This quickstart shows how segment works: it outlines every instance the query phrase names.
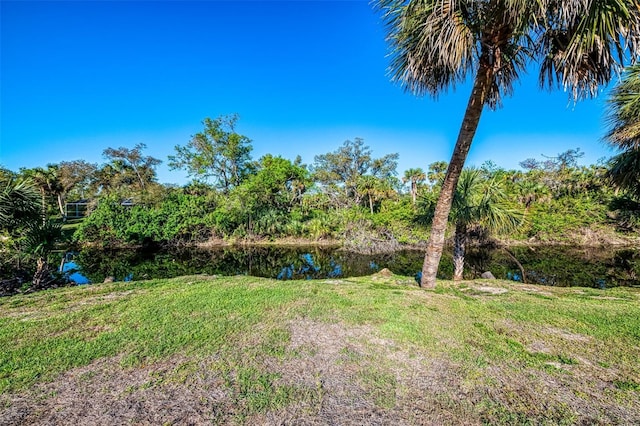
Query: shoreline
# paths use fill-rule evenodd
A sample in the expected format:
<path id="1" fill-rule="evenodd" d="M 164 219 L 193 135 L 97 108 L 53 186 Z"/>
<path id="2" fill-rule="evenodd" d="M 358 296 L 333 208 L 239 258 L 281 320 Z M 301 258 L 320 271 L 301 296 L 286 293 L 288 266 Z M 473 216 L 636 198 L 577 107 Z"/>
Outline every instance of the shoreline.
<path id="1" fill-rule="evenodd" d="M 178 242 L 143 244 L 116 244 L 103 247 L 98 243 L 88 243 L 76 245 L 77 249 L 90 248 L 96 248 L 104 250 L 121 250 L 134 249 L 138 250 L 148 248 L 156 249 L 169 248 L 187 248 L 210 249 L 229 247 L 243 248 L 252 247 L 311 247 L 334 248 L 352 252 L 370 254 L 379 254 L 405 250 L 416 251 L 424 250 L 426 246 L 426 240 L 414 243 L 401 243 L 395 240 L 371 240 L 364 250 L 362 242 L 356 245 L 345 239 L 323 239 L 319 240 L 296 237 L 286 237 L 273 239 L 261 238 L 228 239 L 218 238 L 212 238 L 205 241 L 193 242 Z M 472 241 L 468 242 L 469 247 L 493 246 L 500 247 L 541 247 L 548 246 L 584 248 L 622 248 L 626 247 L 635 248 L 640 247 L 640 236 L 600 235 L 596 238 L 576 238 L 576 236 L 560 239 L 538 239 L 520 240 L 496 238 L 492 238 L 485 242 L 480 243 Z M 452 236 L 446 239 L 445 245 L 452 245 Z"/>

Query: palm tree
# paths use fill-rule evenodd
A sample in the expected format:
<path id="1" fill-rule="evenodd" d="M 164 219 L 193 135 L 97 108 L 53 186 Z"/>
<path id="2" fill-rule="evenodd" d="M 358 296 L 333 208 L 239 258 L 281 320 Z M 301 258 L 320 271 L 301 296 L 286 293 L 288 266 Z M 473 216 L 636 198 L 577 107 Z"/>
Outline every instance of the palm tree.
<path id="1" fill-rule="evenodd" d="M 490 232 L 508 232 L 514 230 L 521 222 L 522 214 L 510 208 L 506 202 L 507 197 L 500 183 L 495 179 L 483 179 L 480 171 L 476 169 L 465 169 L 462 173 L 454 194 L 450 216 L 455 223 L 454 248 L 453 247 L 454 280 L 463 280 L 464 260 L 469 229 L 474 226 L 479 226 Z"/>
<path id="2" fill-rule="evenodd" d="M 523 179 L 516 183 L 515 192 L 518 197 L 518 201 L 524 206 L 525 216 L 529 211 L 529 210 L 534 203 L 538 202 L 546 196 L 548 192 L 547 187 L 536 180 L 532 172 L 528 172 L 526 176 Z"/>
<path id="3" fill-rule="evenodd" d="M 53 222 L 42 215 L 38 192 L 35 185 L 29 180 L 18 181 L 11 179 L 2 183 L 2 188 L 0 192 L 0 230 L 8 230 L 17 240 L 17 247 L 21 246 L 24 252 L 36 257 L 36 271 L 33 278 L 33 289 L 43 288 L 53 281 L 48 262 L 48 258 L 55 245 L 62 238 L 61 224 Z"/>
<path id="4" fill-rule="evenodd" d="M 371 214 L 374 214 L 374 203 L 382 199 L 393 196 L 394 191 L 388 180 L 383 179 L 370 175 L 365 175 L 359 177 L 356 183 L 356 189 L 358 196 L 363 198 L 366 197 Z"/>
<path id="5" fill-rule="evenodd" d="M 22 172 L 39 190 L 41 197 L 42 220 L 45 221 L 47 216 L 47 197 L 54 195 L 58 192 L 59 183 L 57 179 L 56 168 L 49 164 L 46 168 L 38 167 L 31 169 L 22 170 Z"/>
<path id="6" fill-rule="evenodd" d="M 24 247 L 24 251 L 30 254 L 36 258 L 36 270 L 33 277 L 31 290 L 46 289 L 48 285 L 54 281 L 49 263 L 49 256 L 62 237 L 62 224 L 46 218 L 44 222 L 34 222 L 29 224 L 26 229 L 23 243 Z"/>
<path id="7" fill-rule="evenodd" d="M 604 139 L 614 147 L 623 151 L 610 160 L 610 167 L 607 175 L 616 187 L 625 189 L 636 198 L 640 199 L 640 64 L 629 67 L 620 84 L 615 88 L 609 100 L 608 121 L 610 128 Z"/>
<path id="8" fill-rule="evenodd" d="M 415 206 L 418 190 L 418 185 L 426 180 L 426 175 L 424 171 L 420 168 L 411 168 L 406 170 L 404 174 L 403 181 L 405 183 L 410 182 L 410 191 L 412 198 L 412 202 Z"/>
<path id="9" fill-rule="evenodd" d="M 30 180 L 25 180 L 17 181 L 12 178 L 2 183 L 2 187 L 0 191 L 0 230 L 14 230 L 22 228 L 25 224 L 36 221 L 40 218 L 40 204 L 38 192 Z"/>
<path id="10" fill-rule="evenodd" d="M 610 160 L 610 168 L 607 174 L 609 178 L 617 187 L 626 189 L 633 198 L 640 200 L 640 149 L 629 149 L 617 155 Z"/>
<path id="11" fill-rule="evenodd" d="M 394 80 L 401 82 L 406 89 L 418 95 L 429 94 L 434 96 L 466 80 L 469 73 L 474 73 L 473 86 L 456 143 L 439 196 L 422 271 L 421 286 L 434 287 L 436 275 L 443 248 L 448 218 L 455 190 L 484 107 L 495 109 L 500 105 L 501 96 L 511 94 L 514 83 L 530 61 L 540 61 L 540 84 L 552 87 L 556 85 L 568 90 L 574 100 L 595 96 L 599 87 L 609 82 L 613 74 L 622 69 L 625 58 L 634 61 L 640 55 L 640 3 L 630 0 L 457 0 L 376 0 L 389 31 L 388 39 L 392 46 L 391 72 Z"/>
<path id="12" fill-rule="evenodd" d="M 432 188 L 434 188 L 439 185 L 444 181 L 445 173 L 448 167 L 448 163 L 445 161 L 437 161 L 430 164 L 429 163 L 427 177 L 430 183 Z"/>

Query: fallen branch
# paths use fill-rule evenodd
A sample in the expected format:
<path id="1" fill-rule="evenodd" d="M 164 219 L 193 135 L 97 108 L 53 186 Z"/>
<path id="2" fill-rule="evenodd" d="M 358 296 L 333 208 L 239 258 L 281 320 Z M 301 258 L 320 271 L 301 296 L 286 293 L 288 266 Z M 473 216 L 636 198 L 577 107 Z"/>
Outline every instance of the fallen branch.
<path id="1" fill-rule="evenodd" d="M 522 277 L 522 283 L 526 285 L 526 277 L 524 269 L 521 263 L 519 262 L 515 256 L 507 247 L 501 246 L 501 247 L 504 251 L 517 265 L 520 270 Z"/>

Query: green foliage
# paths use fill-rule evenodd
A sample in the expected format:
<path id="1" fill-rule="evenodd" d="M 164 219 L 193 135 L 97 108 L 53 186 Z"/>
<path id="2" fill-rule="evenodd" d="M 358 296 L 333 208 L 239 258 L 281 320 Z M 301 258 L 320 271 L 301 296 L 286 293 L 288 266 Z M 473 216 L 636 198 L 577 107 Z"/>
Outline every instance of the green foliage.
<path id="1" fill-rule="evenodd" d="M 398 154 L 388 154 L 380 158 L 373 158 L 371 149 L 364 144 L 364 140 L 357 137 L 354 141 L 348 140 L 334 152 L 315 156 L 315 162 L 313 168 L 314 178 L 332 198 L 333 204 L 343 206 L 354 204 L 358 205 L 362 202 L 366 203 L 372 210 L 373 200 L 376 195 L 381 196 L 397 183 L 395 178 L 398 158 Z"/>
<path id="2" fill-rule="evenodd" d="M 107 196 L 101 199 L 96 209 L 81 223 L 73 237 L 80 242 L 98 243 L 105 247 L 132 244 L 138 244 L 148 241 L 163 242 L 200 241 L 206 239 L 215 220 L 210 213 L 215 208 L 217 199 L 215 196 L 198 196 L 181 193 L 178 189 L 168 193 L 157 206 L 135 205 L 131 206 L 123 205 L 122 200 L 116 196 Z"/>
<path id="3" fill-rule="evenodd" d="M 53 250 L 58 242 L 62 239 L 62 224 L 48 219 L 43 222 L 39 221 L 31 222 L 26 228 L 25 235 L 21 242 L 24 252 L 46 259 Z"/>
<path id="4" fill-rule="evenodd" d="M 609 144 L 623 151 L 610 160 L 610 167 L 608 173 L 608 177 L 617 187 L 628 191 L 636 200 L 640 200 L 640 65 L 635 64 L 628 68 L 621 81 L 612 93 L 609 100 L 608 123 L 610 128 L 605 137 Z"/>
<path id="5" fill-rule="evenodd" d="M 156 181 L 156 174 L 155 167 L 163 161 L 150 156 L 144 156 L 142 152 L 147 146 L 142 143 L 138 143 L 131 149 L 125 147 L 113 148 L 108 148 L 103 151 L 103 156 L 109 161 L 108 168 L 104 169 L 107 173 L 102 175 L 101 178 L 108 178 L 108 183 L 101 185 L 104 189 L 108 188 L 131 187 L 139 191 L 145 191 L 149 185 Z"/>
<path id="6" fill-rule="evenodd" d="M 39 196 L 35 187 L 29 180 L 22 180 L 18 181 L 11 177 L 5 181 L 0 180 L 1 191 L 0 192 L 0 230 L 9 230 L 18 231 L 27 224 L 41 219 Z"/>
<path id="7" fill-rule="evenodd" d="M 224 196 L 202 183 L 194 183 L 181 189 L 159 187 L 148 191 L 145 202 L 136 201 L 130 208 L 120 205 L 124 198 L 115 192 L 99 201 L 97 209 L 85 221 L 75 236 L 80 241 L 107 245 L 138 244 L 147 241 L 167 242 L 200 241 L 209 237 L 270 239 L 286 237 L 301 237 L 316 240 L 330 238 L 342 239 L 355 223 L 366 223 L 371 235 L 382 233 L 389 234 L 401 243 L 418 244 L 426 241 L 439 186 L 421 185 L 414 206 L 410 194 L 397 194 L 390 181 L 366 174 L 359 177 L 353 190 L 361 202 L 348 204 L 336 202 L 336 189 L 344 193 L 344 188 L 314 185 L 314 180 L 305 166 L 280 157 L 266 155 L 254 164 L 254 171 Z M 476 207 L 487 207 L 487 196 L 502 188 L 501 205 L 505 211 L 524 211 L 524 225 L 514 232 L 495 228 L 494 236 L 512 239 L 536 239 L 542 241 L 568 241 L 589 229 L 608 227 L 629 233 L 638 228 L 638 216 L 633 208 L 622 208 L 611 201 L 617 198 L 603 177 L 606 169 L 600 166 L 562 168 L 554 166 L 547 169 L 535 169 L 525 172 L 504 170 L 497 167 L 485 167 L 477 172 L 479 181 L 487 183 L 489 189 L 478 192 Z M 445 165 L 434 163 L 430 169 L 434 174 Z M 462 217 L 472 210 L 454 207 Z M 488 215 L 482 223 L 490 219 L 497 223 L 501 217 Z"/>
<path id="8" fill-rule="evenodd" d="M 304 167 L 294 164 L 288 160 L 268 154 L 260 159 L 257 172 L 249 176 L 246 181 L 238 188 L 237 193 L 254 207 L 271 208 L 288 211 L 294 206 L 299 204 L 309 182 L 308 172 Z"/>
<path id="9" fill-rule="evenodd" d="M 235 131 L 238 115 L 222 116 L 215 119 L 206 118 L 203 122 L 204 130 L 193 137 L 186 146 L 175 145 L 176 156 L 169 156 L 169 166 L 173 169 L 185 169 L 190 177 L 200 180 L 207 181 L 212 178 L 216 187 L 226 192 L 241 184 L 246 177 L 251 172 L 250 155 L 252 149 L 251 140 L 247 137 L 239 134 Z"/>
<path id="10" fill-rule="evenodd" d="M 609 129 L 605 137 L 608 142 L 613 146 L 619 149 L 627 150 L 640 148 L 640 64 L 635 64 L 628 67 L 625 72 L 622 79 L 612 92 L 608 100 L 609 108 L 607 118 Z"/>
<path id="11" fill-rule="evenodd" d="M 609 179 L 619 188 L 626 190 L 633 197 L 637 200 L 640 200 L 640 147 L 633 149 L 629 149 L 617 155 L 610 160 L 608 175 Z"/>

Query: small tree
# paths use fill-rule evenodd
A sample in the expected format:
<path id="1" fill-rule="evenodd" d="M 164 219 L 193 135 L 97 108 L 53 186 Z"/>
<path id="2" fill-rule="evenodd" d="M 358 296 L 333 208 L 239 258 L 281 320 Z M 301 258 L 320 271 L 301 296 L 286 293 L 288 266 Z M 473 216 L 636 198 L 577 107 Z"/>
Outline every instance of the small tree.
<path id="1" fill-rule="evenodd" d="M 396 173 L 398 153 L 388 154 L 380 158 L 372 158 L 370 147 L 364 145 L 364 139 L 357 138 L 353 141 L 347 139 L 337 151 L 315 156 L 315 163 L 313 169 L 315 179 L 324 186 L 341 191 L 344 199 L 358 205 L 362 200 L 363 192 L 358 190 L 358 186 L 363 176 L 368 175 L 378 179 L 388 180 L 394 177 Z"/>
<path id="2" fill-rule="evenodd" d="M 62 229 L 60 223 L 51 221 L 49 218 L 42 222 L 35 222 L 31 223 L 27 226 L 23 244 L 23 250 L 28 254 L 36 257 L 36 269 L 32 281 L 32 289 L 35 290 L 47 288 L 55 279 L 52 275 L 49 263 L 49 256 L 62 237 Z"/>
<path id="3" fill-rule="evenodd" d="M 189 176 L 195 179 L 207 181 L 212 179 L 215 186 L 227 193 L 233 188 L 238 186 L 249 175 L 252 168 L 250 164 L 252 147 L 250 139 L 236 132 L 235 127 L 238 120 L 238 114 L 223 116 L 213 119 L 207 118 L 201 123 L 205 126 L 203 131 L 194 135 L 186 146 L 175 145 L 176 155 L 169 156 L 169 166 L 172 170 L 179 169 L 185 169 Z"/>
<path id="4" fill-rule="evenodd" d="M 0 181 L 2 188 L 0 194 L 0 230 L 19 232 L 27 224 L 40 219 L 40 203 L 37 191 L 31 181 L 27 180 L 17 180 L 11 177 L 4 182 Z"/>
<path id="5" fill-rule="evenodd" d="M 489 232 L 508 232 L 517 228 L 521 224 L 522 214 L 511 208 L 507 202 L 507 196 L 499 182 L 495 179 L 483 179 L 479 170 L 475 169 L 463 170 L 454 197 L 451 213 L 451 217 L 455 225 L 453 256 L 454 270 L 453 280 L 462 280 L 464 269 L 464 261 L 469 230 L 472 226 L 478 226 Z"/>
<path id="6" fill-rule="evenodd" d="M 53 280 L 48 263 L 48 258 L 55 245 L 61 238 L 61 225 L 42 216 L 36 188 L 29 180 L 17 181 L 11 179 L 2 183 L 3 187 L 0 193 L 0 231 L 8 232 L 10 237 L 14 243 L 14 249 L 18 253 L 22 252 L 36 258 L 36 271 L 33 277 L 32 288 L 37 289 L 47 287 Z"/>
<path id="7" fill-rule="evenodd" d="M 412 203 L 415 205 L 418 193 L 418 185 L 426 180 L 426 175 L 424 171 L 420 168 L 410 168 L 404 172 L 403 183 L 410 183 L 410 192 L 412 199 Z"/>
<path id="8" fill-rule="evenodd" d="M 45 220 L 48 214 L 48 205 L 47 200 L 57 195 L 60 191 L 60 183 L 58 179 L 56 166 L 49 164 L 46 168 L 38 167 L 31 169 L 21 169 L 19 173 L 23 176 L 37 188 L 40 193 L 41 203 L 41 216 L 42 220 Z"/>
<path id="9" fill-rule="evenodd" d="M 103 156 L 109 160 L 111 169 L 113 173 L 111 178 L 117 180 L 119 184 L 126 184 L 136 186 L 142 191 L 146 190 L 148 185 L 156 181 L 156 174 L 155 167 L 163 161 L 151 156 L 143 156 L 142 151 L 147 147 L 143 142 L 135 145 L 133 149 L 122 147 L 116 149 L 112 148 L 108 148 L 103 151 Z"/>
<path id="10" fill-rule="evenodd" d="M 448 164 L 446 161 L 439 161 L 431 163 L 428 167 L 427 178 L 431 184 L 432 188 L 438 185 L 441 185 L 444 179 Z"/>

